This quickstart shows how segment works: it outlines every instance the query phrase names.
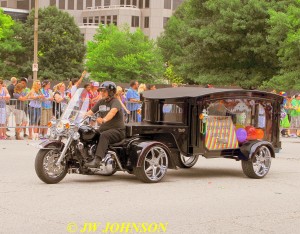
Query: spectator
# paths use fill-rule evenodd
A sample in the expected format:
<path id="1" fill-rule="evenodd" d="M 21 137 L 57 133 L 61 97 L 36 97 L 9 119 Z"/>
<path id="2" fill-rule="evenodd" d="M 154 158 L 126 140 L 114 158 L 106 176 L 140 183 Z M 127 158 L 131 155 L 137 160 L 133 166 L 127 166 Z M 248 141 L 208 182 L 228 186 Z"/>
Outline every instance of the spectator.
<path id="1" fill-rule="evenodd" d="M 67 95 L 65 91 L 65 84 L 62 82 L 55 86 L 54 93 L 53 97 L 54 101 L 53 115 L 54 115 L 56 119 L 59 119 L 63 111 L 65 110 L 68 103 L 70 99 Z"/>
<path id="2" fill-rule="evenodd" d="M 88 111 L 91 109 L 92 105 L 92 99 L 93 97 L 92 92 L 92 88 L 90 84 L 85 84 L 84 87 L 85 91 L 83 91 L 82 96 L 81 96 L 83 103 L 85 99 L 88 98 L 89 100 L 89 104 L 87 112 Z"/>
<path id="3" fill-rule="evenodd" d="M 20 82 L 23 86 L 24 87 L 25 87 L 22 92 L 23 97 L 24 96 L 27 96 L 29 94 L 30 90 L 31 89 L 27 87 L 28 81 L 28 79 L 24 77 L 23 76 L 20 80 Z M 28 101 L 24 101 L 24 111 L 26 115 L 27 118 L 28 114 L 28 110 L 29 108 L 28 103 L 29 105 Z M 28 135 L 26 133 L 26 128 L 23 128 L 24 137 L 28 137 Z M 30 133 L 28 134 L 32 136 L 32 132 L 28 132 Z"/>
<path id="4" fill-rule="evenodd" d="M 99 82 L 92 82 L 91 87 L 92 98 L 91 99 L 91 107 L 93 107 L 101 98 L 102 100 L 102 94 L 103 93 L 99 92 L 98 91 L 100 85 Z"/>
<path id="5" fill-rule="evenodd" d="M 138 88 L 138 93 L 140 94 L 145 91 L 147 90 L 147 88 L 145 84 L 140 84 Z"/>
<path id="6" fill-rule="evenodd" d="M 119 86 L 117 86 L 117 88 L 115 96 L 120 102 L 123 109 L 127 114 L 130 114 L 130 112 L 125 105 L 125 101 L 123 88 Z"/>
<path id="7" fill-rule="evenodd" d="M 291 102 L 291 132 L 290 136 L 293 137 L 297 137 L 297 129 L 300 128 L 300 94 L 299 94 L 295 96 L 295 97 Z"/>
<path id="8" fill-rule="evenodd" d="M 71 97 L 74 95 L 81 83 L 83 79 L 87 72 L 85 71 L 84 70 L 80 78 L 80 79 L 75 78 L 71 80 L 73 81 L 70 82 L 72 82 L 71 93 Z"/>
<path id="9" fill-rule="evenodd" d="M 127 104 L 127 108 L 130 112 L 130 120 L 135 122 L 136 120 L 137 122 L 137 113 L 141 106 L 140 103 L 140 96 L 137 91 L 139 86 L 138 83 L 138 81 L 134 80 L 130 82 L 130 87 L 126 94 Z"/>
<path id="10" fill-rule="evenodd" d="M 6 116 L 7 125 L 8 125 L 9 117 L 11 114 L 12 113 L 14 117 L 15 115 L 15 107 L 16 101 L 14 100 L 12 100 L 13 98 L 14 89 L 18 81 L 16 77 L 12 77 L 11 79 L 11 83 L 7 88 L 8 91 L 11 99 L 10 101 L 8 106 L 5 108 L 7 109 Z"/>
<path id="11" fill-rule="evenodd" d="M 153 83 L 152 85 L 148 85 L 147 90 L 156 90 L 156 87 Z"/>
<path id="12" fill-rule="evenodd" d="M 6 103 L 10 98 L 10 96 L 8 90 L 2 85 L 4 84 L 2 79 L 0 79 L 0 140 L 5 140 L 7 139 L 6 132 Z"/>
<path id="13" fill-rule="evenodd" d="M 35 139 L 38 139 L 39 129 L 39 124 L 41 116 L 41 107 L 44 96 L 41 92 L 41 84 L 39 80 L 37 80 L 33 82 L 33 84 L 32 88 L 27 98 L 32 100 L 29 103 L 29 112 L 30 126 L 33 128 L 34 136 Z M 34 139 L 30 135 L 28 139 Z"/>
<path id="14" fill-rule="evenodd" d="M 42 82 L 42 86 L 41 93 L 43 94 L 44 98 L 42 104 L 41 123 L 41 131 L 39 137 L 41 139 L 46 139 L 48 138 L 47 133 L 48 129 L 47 126 L 50 121 L 52 117 L 52 109 L 53 95 L 51 90 L 50 89 L 50 81 L 46 80 Z"/>
<path id="15" fill-rule="evenodd" d="M 25 93 L 22 91 L 26 88 L 23 86 L 24 85 L 20 83 L 15 86 L 15 87 L 13 95 L 13 98 L 16 99 L 15 111 L 16 119 L 15 117 L 16 125 L 16 140 L 23 140 L 23 139 L 20 135 L 21 131 L 23 126 L 24 130 L 27 124 L 27 118 L 25 112 L 26 102 L 25 102 L 27 99 Z M 17 127 L 20 126 L 19 128 Z"/>

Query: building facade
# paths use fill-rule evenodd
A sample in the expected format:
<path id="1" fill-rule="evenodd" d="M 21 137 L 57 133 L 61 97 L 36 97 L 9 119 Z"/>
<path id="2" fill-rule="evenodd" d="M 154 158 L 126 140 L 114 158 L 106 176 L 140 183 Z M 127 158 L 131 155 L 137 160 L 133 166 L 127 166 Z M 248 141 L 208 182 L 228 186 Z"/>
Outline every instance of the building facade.
<path id="1" fill-rule="evenodd" d="M 78 25 L 86 41 L 91 40 L 97 29 L 99 24 L 107 25 L 112 23 L 119 26 L 125 24 L 129 25 L 132 31 L 139 27 L 149 38 L 154 39 L 158 37 L 163 31 L 165 25 L 175 10 L 184 0 L 39 0 L 39 5 L 41 8 L 51 6 L 55 6 L 60 9 L 66 11 L 75 18 L 75 21 Z M 34 7 L 35 0 L 0 0 L 1 6 L 5 9 L 11 8 L 21 10 L 29 10 Z"/>

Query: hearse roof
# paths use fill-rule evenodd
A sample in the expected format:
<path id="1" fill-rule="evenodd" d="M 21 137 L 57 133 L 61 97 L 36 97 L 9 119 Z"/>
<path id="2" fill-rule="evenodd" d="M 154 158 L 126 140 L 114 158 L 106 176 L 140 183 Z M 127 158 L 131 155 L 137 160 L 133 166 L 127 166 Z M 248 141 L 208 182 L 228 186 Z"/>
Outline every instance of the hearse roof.
<path id="1" fill-rule="evenodd" d="M 262 91 L 254 90 L 232 89 L 224 89 L 210 88 L 188 87 L 179 87 L 175 88 L 164 88 L 155 90 L 151 90 L 143 92 L 143 97 L 147 99 L 163 99 L 182 98 L 186 98 L 193 97 L 191 98 L 199 97 L 212 94 L 221 93 L 240 93 L 253 92 L 257 93 L 273 95 L 279 97 L 279 95 L 274 94 Z"/>

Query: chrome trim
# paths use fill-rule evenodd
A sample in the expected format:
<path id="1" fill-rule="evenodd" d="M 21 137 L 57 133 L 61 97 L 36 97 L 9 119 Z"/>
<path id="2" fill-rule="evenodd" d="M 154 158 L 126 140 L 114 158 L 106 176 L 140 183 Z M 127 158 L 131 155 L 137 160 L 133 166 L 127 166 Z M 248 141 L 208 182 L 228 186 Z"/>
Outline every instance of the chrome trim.
<path id="1" fill-rule="evenodd" d="M 64 159 L 66 151 L 67 151 L 70 145 L 73 140 L 72 137 L 69 137 L 66 143 L 62 152 L 61 153 L 61 154 L 56 163 L 57 166 L 62 163 L 60 162 Z"/>

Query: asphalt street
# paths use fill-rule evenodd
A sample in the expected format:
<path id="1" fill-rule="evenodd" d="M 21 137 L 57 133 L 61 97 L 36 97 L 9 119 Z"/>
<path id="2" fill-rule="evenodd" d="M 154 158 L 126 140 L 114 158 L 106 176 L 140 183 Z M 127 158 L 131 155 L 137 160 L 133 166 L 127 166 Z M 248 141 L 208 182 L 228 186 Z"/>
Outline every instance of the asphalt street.
<path id="1" fill-rule="evenodd" d="M 67 229 L 69 223 L 74 223 L 78 228 L 77 234 L 83 228 L 85 222 L 100 223 L 103 227 L 108 223 L 120 223 L 124 222 L 137 223 L 168 223 L 167 233 L 232 233 L 269 233 L 299 233 L 300 227 L 300 139 L 283 139 L 283 149 L 272 162 L 271 170 L 265 178 L 260 180 L 250 179 L 244 176 L 240 162 L 227 159 L 209 159 L 201 158 L 193 169 L 169 170 L 164 180 L 157 184 L 145 184 L 139 181 L 135 176 L 120 172 L 110 177 L 96 176 L 68 175 L 59 184 L 51 185 L 43 184 L 35 174 L 34 161 L 37 149 L 33 148 L 28 141 L 0 141 L 0 233 L 35 233 L 44 234 L 69 233 Z M 94 233 L 102 233 L 98 230 Z"/>

